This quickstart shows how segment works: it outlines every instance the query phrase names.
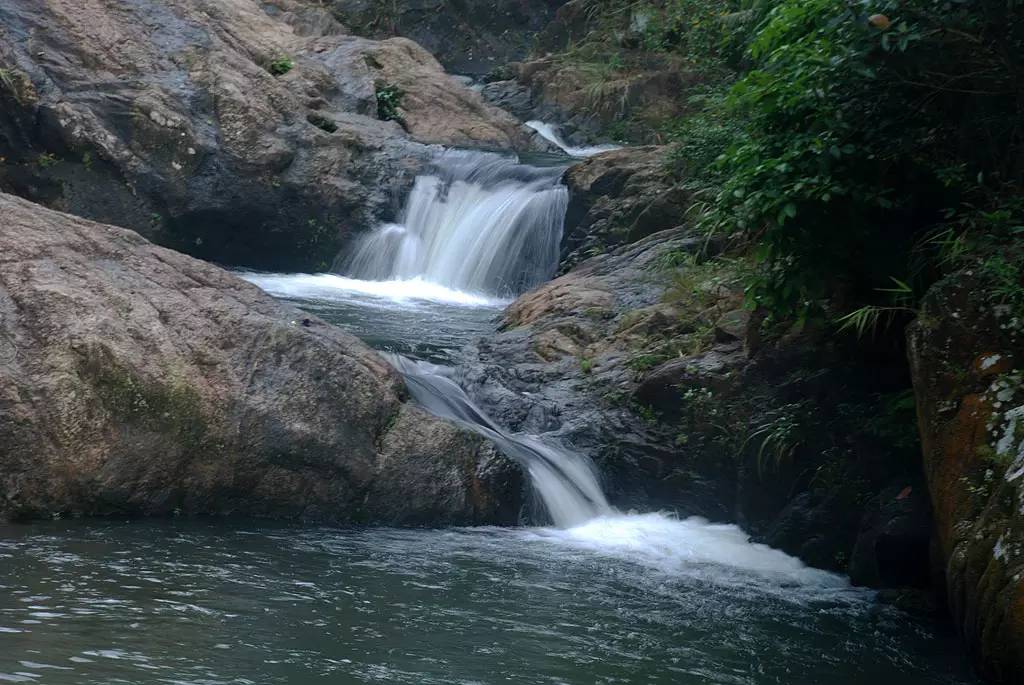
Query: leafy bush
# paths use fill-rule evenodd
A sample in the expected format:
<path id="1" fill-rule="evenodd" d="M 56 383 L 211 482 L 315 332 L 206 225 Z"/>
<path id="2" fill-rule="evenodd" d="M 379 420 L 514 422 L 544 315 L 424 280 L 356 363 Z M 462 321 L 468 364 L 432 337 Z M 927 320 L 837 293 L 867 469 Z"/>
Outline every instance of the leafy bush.
<path id="1" fill-rule="evenodd" d="M 992 242 L 948 232 L 951 226 L 963 229 L 979 211 L 1013 213 L 1024 172 L 1021 118 L 1024 107 L 1024 25 L 1020 0 L 886 0 L 872 3 L 825 0 L 783 0 L 770 9 L 762 2 L 751 10 L 765 15 L 747 51 L 753 68 L 731 89 L 727 113 L 745 123 L 743 132 L 724 147 L 718 170 L 722 178 L 707 224 L 717 230 L 740 230 L 752 240 L 760 269 L 747 290 L 752 301 L 778 313 L 807 315 L 829 298 L 847 309 L 887 299 L 894 278 L 924 288 L 940 267 L 921 246 L 943 232 L 963 245 Z M 1017 241 L 1021 237 L 1008 235 L 996 241 Z"/>

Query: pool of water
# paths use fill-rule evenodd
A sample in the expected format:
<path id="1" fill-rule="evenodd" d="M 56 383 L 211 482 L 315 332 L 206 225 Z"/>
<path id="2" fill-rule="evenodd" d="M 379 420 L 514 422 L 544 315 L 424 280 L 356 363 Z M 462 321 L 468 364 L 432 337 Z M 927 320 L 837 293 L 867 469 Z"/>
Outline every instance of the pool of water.
<path id="1" fill-rule="evenodd" d="M 451 363 L 455 352 L 473 338 L 494 331 L 499 314 L 510 301 L 485 294 L 463 292 L 418 279 L 403 281 L 370 281 L 353 279 L 333 274 L 276 274 L 252 272 L 237 272 L 241 276 L 268 292 L 352 333 L 374 348 L 436 363 Z"/>
<path id="2" fill-rule="evenodd" d="M 235 521 L 55 522 L 0 528 L 0 682 L 88 684 L 408 683 L 515 684 L 638 683 L 682 685 L 783 683 L 789 685 L 969 683 L 957 643 L 896 611 L 873 603 L 871 593 L 849 587 L 844 578 L 806 568 L 785 554 L 747 543 L 739 529 L 648 514 L 605 518 L 574 529 L 457 529 L 451 530 L 321 529 Z"/>

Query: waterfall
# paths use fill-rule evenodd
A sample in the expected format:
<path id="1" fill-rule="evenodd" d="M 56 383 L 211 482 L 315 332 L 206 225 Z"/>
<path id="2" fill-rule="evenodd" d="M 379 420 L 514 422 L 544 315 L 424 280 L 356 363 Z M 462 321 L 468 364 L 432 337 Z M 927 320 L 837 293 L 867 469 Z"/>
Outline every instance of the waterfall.
<path id="1" fill-rule="evenodd" d="M 559 127 L 556 125 L 536 120 L 528 121 L 525 125 L 531 128 L 548 141 L 560 148 L 571 157 L 580 158 L 587 158 L 603 152 L 620 149 L 621 145 L 605 144 L 589 146 L 572 146 L 563 139 Z"/>
<path id="2" fill-rule="evenodd" d="M 444 374 L 444 368 L 390 354 L 389 360 L 402 374 L 413 397 L 432 414 L 452 421 L 492 441 L 504 454 L 517 462 L 527 473 L 546 511 L 556 526 L 566 528 L 579 525 L 596 517 L 609 515 L 613 512 L 602 491 L 594 464 L 585 456 L 548 443 L 535 436 L 507 433 L 472 402 L 460 387 Z"/>
<path id="3" fill-rule="evenodd" d="M 344 270 L 352 278 L 375 281 L 425 281 L 456 290 L 505 296 L 520 293 L 550 278 L 557 266 L 559 247 L 568 200 L 568 190 L 559 182 L 564 168 L 537 168 L 519 164 L 516 160 L 490 153 L 450 150 L 439 155 L 428 174 L 418 176 L 398 223 L 383 225 L 364 237 L 357 245 Z"/>

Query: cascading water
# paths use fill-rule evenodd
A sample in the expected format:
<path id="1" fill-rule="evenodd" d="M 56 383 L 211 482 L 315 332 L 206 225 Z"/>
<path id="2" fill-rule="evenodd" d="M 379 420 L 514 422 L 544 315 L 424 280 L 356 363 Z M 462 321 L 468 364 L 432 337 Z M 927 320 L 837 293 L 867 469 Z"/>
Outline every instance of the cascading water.
<path id="1" fill-rule="evenodd" d="M 537 120 L 527 121 L 526 125 L 534 130 L 545 139 L 558 147 L 571 157 L 580 158 L 585 158 L 613 150 L 621 149 L 621 146 L 613 144 L 604 144 L 588 146 L 574 146 L 567 143 L 562 136 L 560 129 L 557 125 Z"/>
<path id="2" fill-rule="evenodd" d="M 431 173 L 418 176 L 398 223 L 383 225 L 361 240 L 343 270 L 353 278 L 375 281 L 408 281 L 417 279 L 461 291 L 507 295 L 519 293 L 547 279 L 555 271 L 568 198 L 567 189 L 559 182 L 563 168 L 540 168 L 521 165 L 515 160 L 484 152 L 448 151 L 436 158 Z"/>
<path id="3" fill-rule="evenodd" d="M 525 470 L 547 514 L 556 527 L 541 530 L 540 537 L 580 548 L 606 553 L 627 555 L 631 559 L 674 574 L 687 565 L 708 563 L 739 568 L 775 578 L 782 582 L 841 588 L 848 586 L 841 577 L 806 567 L 797 559 L 767 546 L 750 542 L 749 536 L 735 525 L 709 523 L 699 517 L 682 520 L 662 513 L 622 514 L 609 504 L 600 485 L 597 469 L 589 457 L 548 441 L 545 437 L 510 433 L 491 420 L 447 374 L 448 368 L 395 355 L 387 355 L 391 363 L 403 376 L 414 399 L 434 415 L 450 420 L 486 438 Z"/>
<path id="4" fill-rule="evenodd" d="M 556 526 L 564 528 L 578 525 L 599 516 L 613 514 L 599 483 L 596 468 L 587 457 L 548 444 L 534 436 L 510 434 L 503 430 L 472 402 L 462 389 L 444 374 L 444 368 L 423 362 L 417 362 L 392 354 L 389 360 L 403 375 L 413 397 L 434 415 L 451 420 L 489 439 L 506 455 L 525 469 L 548 514 Z"/>

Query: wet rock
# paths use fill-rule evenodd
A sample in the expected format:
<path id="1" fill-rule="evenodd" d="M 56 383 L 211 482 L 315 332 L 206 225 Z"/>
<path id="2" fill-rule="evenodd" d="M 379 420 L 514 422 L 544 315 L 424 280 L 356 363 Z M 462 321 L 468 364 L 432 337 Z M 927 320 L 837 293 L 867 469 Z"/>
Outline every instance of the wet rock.
<path id="1" fill-rule="evenodd" d="M 532 132 L 446 73 L 427 52 L 407 39 L 373 41 L 348 35 L 326 9 L 294 0 L 255 3 L 250 0 L 182 0 L 130 3 L 11 0 L 0 5 L 0 155 L 0 188 L 64 211 L 133 229 L 160 243 L 212 261 L 277 270 L 324 270 L 348 236 L 396 213 L 399 198 L 436 144 L 509 149 L 532 146 Z M 392 121 L 381 121 L 378 91 L 392 93 Z"/>
<path id="2" fill-rule="evenodd" d="M 937 621 L 943 618 L 942 607 L 936 600 L 935 595 L 930 591 L 914 588 L 907 588 L 888 588 L 880 590 L 877 595 L 877 601 L 882 604 L 891 605 L 910 615 Z M 945 627 L 949 625 L 944 621 L 937 625 Z"/>
<path id="3" fill-rule="evenodd" d="M 750 326 L 751 311 L 745 307 L 726 312 L 716 321 L 714 332 L 716 340 L 724 343 L 736 341 L 747 341 Z"/>
<path id="4" fill-rule="evenodd" d="M 570 193 L 563 243 L 563 266 L 568 267 L 587 257 L 640 239 L 650 234 L 680 226 L 683 222 L 690 198 L 666 168 L 665 149 L 658 147 L 641 147 L 617 150 L 600 154 L 570 168 L 564 177 Z"/>
<path id="5" fill-rule="evenodd" d="M 134 232 L 58 213 L 0 193 L 0 520 L 72 515 L 241 514 L 326 521 L 364 521 L 396 524 L 516 522 L 522 485 L 516 470 L 480 439 L 433 418 L 407 403 L 403 381 L 382 358 L 342 330 L 276 302 L 257 288 L 216 267 L 150 244 Z"/>
<path id="6" fill-rule="evenodd" d="M 656 132 L 665 122 L 684 113 L 679 93 L 701 81 L 700 77 L 689 70 L 685 64 L 666 54 L 653 57 L 652 53 L 645 53 L 641 61 L 646 66 L 615 71 L 609 76 L 596 77 L 591 63 L 584 63 L 567 53 L 542 56 L 508 64 L 497 75 L 507 84 L 484 89 L 482 93 L 491 103 L 506 106 L 523 118 L 557 122 L 567 140 L 573 144 L 609 142 L 610 131 L 615 127 L 617 137 L 640 143 L 660 143 Z"/>
<path id="7" fill-rule="evenodd" d="M 925 300 L 919 316 L 907 333 L 924 459 L 924 469 L 933 505 L 940 557 L 944 567 L 951 613 L 983 673 L 995 682 L 1010 683 L 1024 680 L 1024 479 L 1024 370 L 1024 326 L 1011 309 L 985 298 L 985 286 L 966 273 L 957 274 L 932 288 Z"/>
<path id="8" fill-rule="evenodd" d="M 925 485 L 917 482 L 898 482 L 884 490 L 867 504 L 859 533 L 850 559 L 849 574 L 853 584 L 875 587 L 911 587 L 926 588 L 930 583 L 930 548 L 932 533 L 932 521 L 930 503 Z"/>
<path id="9" fill-rule="evenodd" d="M 598 463 L 613 503 L 626 508 L 673 509 L 685 514 L 699 514 L 720 520 L 728 518 L 731 498 L 729 477 L 721 478 L 721 464 L 713 464 L 717 456 L 698 450 L 679 449 L 672 427 L 660 426 L 651 416 L 638 413 L 634 394 L 641 376 L 634 370 L 635 340 L 643 337 L 642 326 L 631 313 L 642 310 L 653 327 L 672 309 L 661 301 L 666 284 L 661 264 L 665 254 L 685 248 L 691 238 L 669 230 L 581 263 L 576 269 L 520 297 L 505 313 L 498 333 L 470 346 L 460 367 L 460 381 L 472 398 L 502 424 L 514 430 L 542 434 L 590 454 Z"/>
<path id="10" fill-rule="evenodd" d="M 770 527 L 759 539 L 766 544 L 787 551 L 815 567 L 839 570 L 845 566 L 846 556 L 853 545 L 853 534 L 861 515 L 859 507 L 845 497 L 843 492 L 827 489 L 813 489 L 796 494 L 772 521 Z"/>
<path id="11" fill-rule="evenodd" d="M 722 344 L 703 353 L 683 358 L 673 359 L 662 364 L 648 372 L 636 388 L 634 395 L 643 404 L 659 408 L 664 415 L 676 414 L 683 406 L 682 397 L 693 390 L 710 390 L 720 397 L 735 392 L 742 372 L 747 364 L 747 358 L 740 346 L 735 344 Z"/>
<path id="12" fill-rule="evenodd" d="M 528 87 L 515 80 L 501 80 L 485 84 L 481 89 L 481 95 L 486 101 L 499 107 L 524 120 L 537 118 L 537 104 L 534 100 L 532 92 Z"/>
<path id="13" fill-rule="evenodd" d="M 524 478 L 521 470 L 495 450 L 494 446 L 465 430 L 443 422 L 417 407 L 404 406 L 382 441 L 377 473 L 367 496 L 365 516 L 374 521 L 395 525 L 457 525 L 472 522 L 493 521 L 512 525 L 519 520 Z M 394 493 L 403 493 L 400 499 Z"/>

